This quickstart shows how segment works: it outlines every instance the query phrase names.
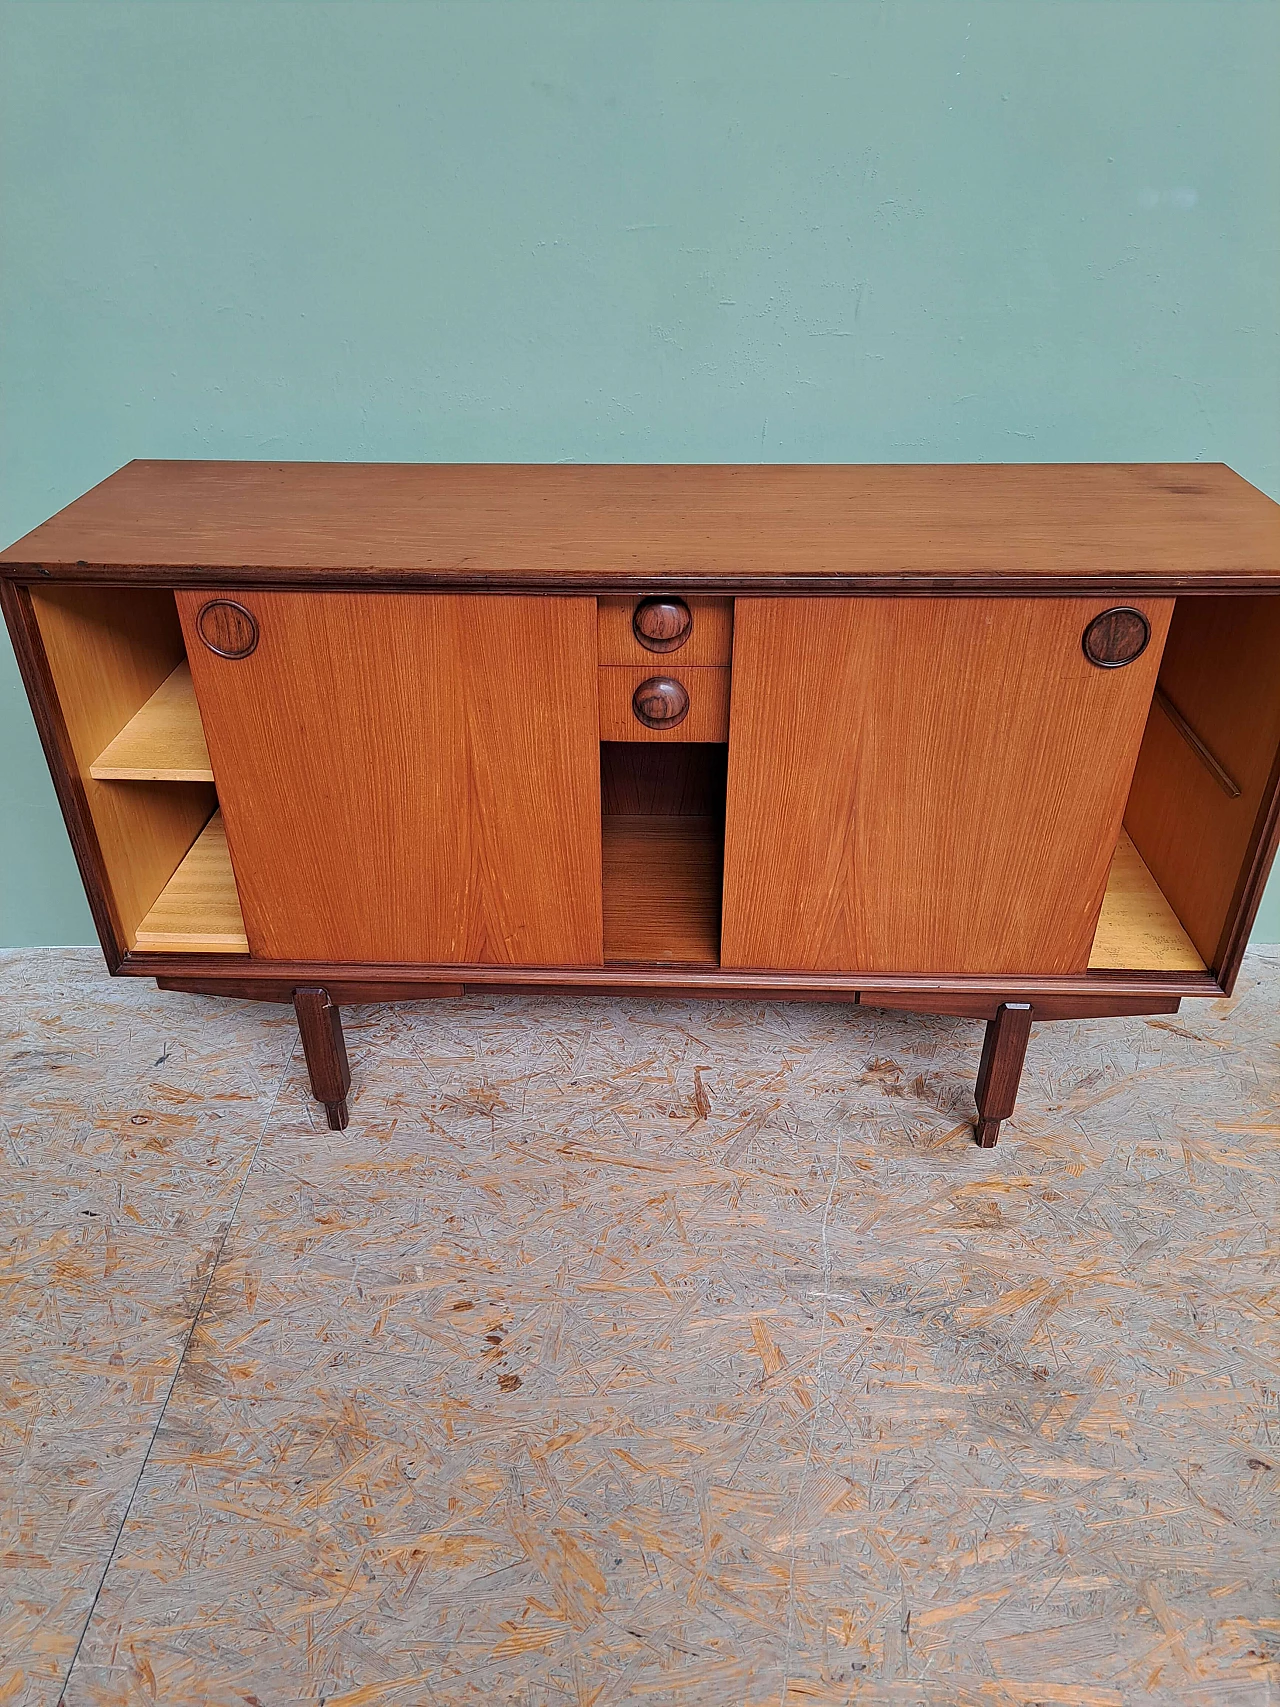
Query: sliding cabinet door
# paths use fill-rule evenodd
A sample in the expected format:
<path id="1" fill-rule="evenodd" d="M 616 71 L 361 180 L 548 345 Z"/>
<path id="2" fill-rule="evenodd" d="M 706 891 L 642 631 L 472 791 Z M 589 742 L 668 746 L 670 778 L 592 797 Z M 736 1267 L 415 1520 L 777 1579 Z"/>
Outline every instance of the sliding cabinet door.
<path id="1" fill-rule="evenodd" d="M 1121 667 L 1099 667 L 1084 654 L 1083 631 L 1112 601 L 1064 598 L 789 598 L 736 600 L 722 942 L 722 966 L 860 972 L 1057 974 L 1084 971 L 1174 601 L 1140 599 L 1151 637 L 1140 657 Z"/>
<path id="2" fill-rule="evenodd" d="M 595 600 L 569 597 L 251 591 L 176 595 L 253 955 L 269 958 L 358 962 L 592 965 L 603 961 Z"/>

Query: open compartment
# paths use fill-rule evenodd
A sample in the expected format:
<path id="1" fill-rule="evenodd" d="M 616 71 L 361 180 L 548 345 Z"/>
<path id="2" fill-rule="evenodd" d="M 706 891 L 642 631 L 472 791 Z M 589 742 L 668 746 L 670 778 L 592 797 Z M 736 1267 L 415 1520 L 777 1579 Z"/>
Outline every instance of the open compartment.
<path id="1" fill-rule="evenodd" d="M 221 814 L 215 811 L 137 928 L 134 945 L 137 950 L 236 953 L 248 953 L 249 947 Z"/>
<path id="2" fill-rule="evenodd" d="M 214 779 L 189 666 L 185 656 L 90 766 L 90 775 L 99 780 L 139 780 L 213 783 Z"/>
<path id="3" fill-rule="evenodd" d="M 31 604 L 66 729 L 71 759 L 86 797 L 99 848 L 107 902 L 121 941 L 127 949 L 201 952 L 248 953 L 248 945 L 173 594 L 163 589 L 72 586 L 31 589 Z"/>
<path id="4" fill-rule="evenodd" d="M 1090 969 L 1202 971 L 1230 977 L 1252 921 L 1249 886 L 1275 784 L 1280 738 L 1280 601 L 1273 597 L 1192 595 L 1177 599 L 1090 960 Z"/>
<path id="5" fill-rule="evenodd" d="M 605 963 L 719 965 L 727 758 L 726 743 L 605 742 L 601 744 L 604 928 Z"/>
<path id="6" fill-rule="evenodd" d="M 1145 970 L 1203 972 L 1205 964 L 1126 830 L 1122 830 L 1112 861 L 1089 962 L 1090 970 Z"/>

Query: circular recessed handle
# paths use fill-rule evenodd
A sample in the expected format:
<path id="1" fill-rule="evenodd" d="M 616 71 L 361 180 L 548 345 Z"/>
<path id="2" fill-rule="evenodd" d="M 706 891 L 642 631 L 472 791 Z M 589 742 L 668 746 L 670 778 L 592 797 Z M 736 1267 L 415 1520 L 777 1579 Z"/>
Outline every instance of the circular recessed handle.
<path id="1" fill-rule="evenodd" d="M 639 644 L 651 652 L 660 653 L 672 652 L 683 646 L 691 635 L 693 623 L 692 613 L 684 600 L 652 597 L 641 600 L 635 608 L 632 622 L 633 632 Z"/>
<path id="2" fill-rule="evenodd" d="M 1113 607 L 1094 617 L 1083 632 L 1082 644 L 1086 659 L 1100 668 L 1119 668 L 1136 660 L 1145 650 L 1150 638 L 1150 623 L 1141 611 L 1131 607 Z"/>
<path id="3" fill-rule="evenodd" d="M 673 728 L 682 722 L 688 713 L 690 701 L 688 692 L 679 681 L 668 677 L 651 677 L 636 687 L 632 700 L 634 715 L 646 727 L 660 730 Z"/>
<path id="4" fill-rule="evenodd" d="M 258 624 L 251 612 L 242 605 L 232 600 L 219 599 L 206 602 L 198 613 L 196 627 L 202 641 L 211 651 L 224 658 L 238 660 L 249 656 L 256 648 L 259 638 Z"/>

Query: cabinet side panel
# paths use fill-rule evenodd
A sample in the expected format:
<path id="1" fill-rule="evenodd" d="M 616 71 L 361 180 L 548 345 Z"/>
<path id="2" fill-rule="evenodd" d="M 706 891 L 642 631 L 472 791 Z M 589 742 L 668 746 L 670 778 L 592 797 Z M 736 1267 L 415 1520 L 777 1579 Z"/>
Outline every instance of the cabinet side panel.
<path id="1" fill-rule="evenodd" d="M 31 589 L 31 604 L 101 853 L 113 907 L 126 946 L 133 947 L 137 928 L 216 808 L 214 789 L 206 784 L 99 781 L 89 774 L 89 766 L 183 659 L 183 642 L 171 592 L 153 589 L 103 589 L 71 586 Z"/>
<path id="2" fill-rule="evenodd" d="M 182 593 L 179 604 L 252 954 L 265 958 L 377 962 L 590 965 L 602 963 L 601 842 L 594 599 L 582 598 L 245 591 L 225 595 L 252 611 L 259 642 L 248 658 L 220 658 L 200 642 L 196 620 L 208 594 Z"/>
<path id="3" fill-rule="evenodd" d="M 779 599 L 736 602 L 727 814 L 722 966 L 861 972 L 1067 974 L 1085 969 L 1173 601 L 1141 600 L 1152 631 L 1146 653 L 1125 668 L 1100 670 L 1083 656 L 1082 631 L 1107 602 L 1094 599 Z"/>
<path id="4" fill-rule="evenodd" d="M 1159 686 L 1174 716 L 1155 703 L 1151 709 L 1125 816 L 1125 826 L 1151 872 L 1205 961 L 1220 973 L 1244 895 L 1245 882 L 1270 794 L 1280 740 L 1280 595 L 1251 597 L 1185 597 L 1178 599 L 1159 675 Z M 1241 792 L 1234 798 L 1191 744 L 1193 734 Z"/>

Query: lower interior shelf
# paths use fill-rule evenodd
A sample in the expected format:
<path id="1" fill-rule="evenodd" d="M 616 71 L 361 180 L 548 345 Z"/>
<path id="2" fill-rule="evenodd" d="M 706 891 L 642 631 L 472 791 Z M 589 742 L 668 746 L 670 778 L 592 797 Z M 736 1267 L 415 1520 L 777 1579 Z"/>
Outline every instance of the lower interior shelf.
<path id="1" fill-rule="evenodd" d="M 248 954 L 249 948 L 221 816 L 215 812 L 136 931 L 135 947 L 139 950 Z"/>
<path id="2" fill-rule="evenodd" d="M 716 818 L 610 814 L 603 817 L 604 955 L 606 964 L 718 966 L 724 830 Z M 248 945 L 220 812 L 214 814 L 137 930 L 135 948 L 145 951 L 248 954 Z M 1204 972 L 1204 963 L 1127 834 L 1122 834 L 1113 862 L 1089 964 L 1092 970 Z"/>
<path id="3" fill-rule="evenodd" d="M 606 815 L 603 820 L 604 956 L 606 963 L 636 963 L 717 966 L 719 962 L 723 827 L 716 818 L 651 815 Z"/>
<path id="4" fill-rule="evenodd" d="M 1089 963 L 1090 970 L 1136 970 L 1205 972 L 1206 966 L 1126 831 L 1122 831 L 1113 859 Z"/>

